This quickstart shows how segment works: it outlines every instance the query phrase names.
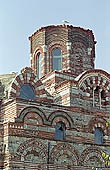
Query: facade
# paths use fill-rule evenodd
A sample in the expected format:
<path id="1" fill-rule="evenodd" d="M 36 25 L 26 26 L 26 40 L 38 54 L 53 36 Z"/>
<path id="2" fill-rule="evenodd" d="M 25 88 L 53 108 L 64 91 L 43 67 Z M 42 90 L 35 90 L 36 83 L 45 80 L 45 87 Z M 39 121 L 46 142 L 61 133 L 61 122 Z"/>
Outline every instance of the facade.
<path id="1" fill-rule="evenodd" d="M 109 126 L 110 118 L 110 74 L 102 70 L 96 69 L 94 68 L 95 54 L 95 46 L 96 42 L 92 31 L 77 27 L 66 25 L 60 25 L 56 26 L 49 26 L 41 28 L 28 38 L 30 39 L 31 66 L 23 68 L 19 74 L 14 73 L 6 75 L 0 75 L 0 170 L 65 170 L 90 170 L 94 167 L 99 167 L 104 170 L 108 169 L 103 162 L 102 151 L 110 155 L 110 124 Z"/>

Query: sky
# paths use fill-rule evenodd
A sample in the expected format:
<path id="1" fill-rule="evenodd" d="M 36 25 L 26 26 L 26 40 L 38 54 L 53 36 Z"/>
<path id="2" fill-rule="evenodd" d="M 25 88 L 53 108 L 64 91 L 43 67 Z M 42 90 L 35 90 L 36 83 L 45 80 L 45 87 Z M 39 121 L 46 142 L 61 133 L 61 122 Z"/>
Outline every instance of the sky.
<path id="1" fill-rule="evenodd" d="M 20 72 L 21 69 L 26 66 L 30 66 L 30 44 L 28 38 L 34 32 L 41 27 L 51 25 L 56 25 L 63 24 L 61 20 L 68 20 L 70 25 L 71 25 L 93 30 L 94 35 L 97 42 L 96 47 L 96 51 L 95 68 L 102 69 L 110 73 L 110 0 L 0 0 L 0 74 L 6 74 L 14 72 Z"/>

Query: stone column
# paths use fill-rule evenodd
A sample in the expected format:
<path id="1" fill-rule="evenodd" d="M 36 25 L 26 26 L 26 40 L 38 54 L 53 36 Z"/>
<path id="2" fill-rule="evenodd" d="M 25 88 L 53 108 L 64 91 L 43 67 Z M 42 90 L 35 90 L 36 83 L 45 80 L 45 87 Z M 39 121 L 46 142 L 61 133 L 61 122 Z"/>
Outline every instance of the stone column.
<path id="1" fill-rule="evenodd" d="M 41 60 L 42 66 L 41 64 L 42 70 L 42 76 L 44 76 L 47 72 L 47 47 L 48 46 L 44 45 L 41 47 L 43 48 L 42 61 Z"/>
<path id="2" fill-rule="evenodd" d="M 71 72 L 71 42 L 68 41 L 66 44 L 67 48 L 67 70 Z"/>

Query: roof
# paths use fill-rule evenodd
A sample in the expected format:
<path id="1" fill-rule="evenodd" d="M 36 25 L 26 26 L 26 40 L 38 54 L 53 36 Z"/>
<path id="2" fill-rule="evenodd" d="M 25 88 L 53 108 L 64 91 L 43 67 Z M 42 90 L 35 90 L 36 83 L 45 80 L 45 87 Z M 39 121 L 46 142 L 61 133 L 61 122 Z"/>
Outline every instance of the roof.
<path id="1" fill-rule="evenodd" d="M 53 25 L 42 27 L 33 33 L 29 38 L 30 41 L 34 36 L 40 32 L 47 31 L 48 31 L 55 28 L 63 28 L 69 30 L 67 29 L 72 29 L 70 30 L 75 29 L 88 33 L 90 36 L 90 33 L 93 38 L 94 41 L 94 36 L 94 35 L 92 31 L 93 30 L 88 29 L 80 28 L 82 27 L 78 27 L 71 25 L 67 25 L 63 24 L 61 25 Z M 93 42 L 97 43 L 96 42 L 96 41 Z"/>

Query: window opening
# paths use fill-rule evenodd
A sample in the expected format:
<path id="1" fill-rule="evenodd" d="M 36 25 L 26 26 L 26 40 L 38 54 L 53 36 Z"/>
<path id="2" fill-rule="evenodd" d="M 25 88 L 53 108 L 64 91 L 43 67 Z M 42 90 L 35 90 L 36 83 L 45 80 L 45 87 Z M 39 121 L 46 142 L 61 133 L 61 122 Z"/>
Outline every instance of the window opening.
<path id="1" fill-rule="evenodd" d="M 29 84 L 25 84 L 21 86 L 20 89 L 20 96 L 19 97 L 23 99 L 30 100 L 35 100 L 35 95 L 34 90 Z"/>
<path id="2" fill-rule="evenodd" d="M 96 127 L 98 128 L 95 128 L 94 136 L 95 140 L 95 144 L 103 144 L 103 131 L 100 127 Z"/>
<path id="3" fill-rule="evenodd" d="M 41 60 L 42 56 L 40 52 L 37 54 L 37 72 L 38 78 L 41 78 Z"/>
<path id="4" fill-rule="evenodd" d="M 98 105 L 101 110 L 101 106 L 102 104 L 101 103 L 102 97 L 104 94 L 101 90 L 99 86 L 95 87 L 97 88 L 93 88 L 93 107 L 96 106 L 97 107 Z"/>
<path id="5" fill-rule="evenodd" d="M 104 101 L 105 97 L 105 93 L 103 89 L 101 92 L 101 97 Z"/>
<path id="6" fill-rule="evenodd" d="M 99 90 L 99 86 L 97 86 L 95 90 L 95 93 L 98 97 Z"/>
<path id="7" fill-rule="evenodd" d="M 52 51 L 53 63 L 53 70 L 61 70 L 62 68 L 62 58 L 61 49 L 59 48 L 57 48 Z"/>
<path id="8" fill-rule="evenodd" d="M 56 139 L 59 140 L 65 140 L 66 136 L 65 135 L 66 128 L 64 123 L 63 122 L 59 122 L 56 124 L 55 135 Z"/>

